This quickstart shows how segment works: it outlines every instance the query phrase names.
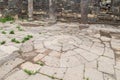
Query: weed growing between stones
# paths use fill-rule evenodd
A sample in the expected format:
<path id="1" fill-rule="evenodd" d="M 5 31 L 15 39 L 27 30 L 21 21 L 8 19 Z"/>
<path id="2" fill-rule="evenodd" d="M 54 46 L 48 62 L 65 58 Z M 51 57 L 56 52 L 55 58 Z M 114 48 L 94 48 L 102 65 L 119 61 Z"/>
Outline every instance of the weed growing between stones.
<path id="1" fill-rule="evenodd" d="M 33 36 L 31 35 L 27 35 L 28 38 L 33 38 Z"/>
<path id="2" fill-rule="evenodd" d="M 37 71 L 35 71 L 24 69 L 25 70 L 23 71 L 29 75 L 34 75 L 39 72 Z"/>
<path id="3" fill-rule="evenodd" d="M 31 39 L 32 38 L 34 37 L 31 35 L 27 35 L 27 36 L 23 38 L 22 43 L 23 43 Z"/>
<path id="4" fill-rule="evenodd" d="M 9 21 L 14 21 L 14 18 L 10 17 L 11 16 L 7 16 L 3 18 L 0 18 L 0 22 L 5 23 Z"/>
<path id="5" fill-rule="evenodd" d="M 1 33 L 3 34 L 7 34 L 6 31 L 2 31 Z"/>
<path id="6" fill-rule="evenodd" d="M 39 62 L 37 62 L 35 63 L 41 66 L 44 66 L 45 64 L 45 63 L 41 61 L 37 61 Z"/>
<path id="7" fill-rule="evenodd" d="M 1 41 L 3 42 L 0 42 L 1 45 L 3 45 L 7 42 L 5 41 Z"/>
<path id="8" fill-rule="evenodd" d="M 17 31 L 25 31 L 19 26 L 15 27 L 19 30 Z"/>
<path id="9" fill-rule="evenodd" d="M 34 37 L 32 35 L 28 35 L 23 38 L 21 39 L 23 40 L 17 40 L 16 38 L 12 38 L 11 41 L 11 42 L 19 44 L 20 43 L 24 43 Z M 16 27 L 19 31 L 23 31 L 23 29 L 19 26 Z M 16 31 L 12 30 L 8 33 L 11 34 L 15 34 L 15 32 Z M 7 41 L 4 41 L 0 42 L 1 45 L 5 44 L 6 42 Z M 3 30 L 1 33 L 2 34 L 7 34 L 7 32 Z M 1 30 L 3 29 L 1 28 L 0 28 Z"/>
<path id="10" fill-rule="evenodd" d="M 10 40 L 12 41 L 10 42 L 19 43 L 21 42 L 19 41 L 14 38 Z"/>
<path id="11" fill-rule="evenodd" d="M 14 30 L 12 30 L 8 33 L 11 34 L 15 34 Z"/>
<path id="12" fill-rule="evenodd" d="M 22 39 L 22 41 L 17 40 L 16 38 L 13 38 L 12 37 L 11 42 L 18 43 L 24 43 L 34 37 L 32 35 L 28 35 Z"/>
<path id="13" fill-rule="evenodd" d="M 60 79 L 56 77 L 52 76 L 42 73 L 39 74 L 41 74 L 48 77 L 52 79 L 62 80 L 64 79 Z"/>

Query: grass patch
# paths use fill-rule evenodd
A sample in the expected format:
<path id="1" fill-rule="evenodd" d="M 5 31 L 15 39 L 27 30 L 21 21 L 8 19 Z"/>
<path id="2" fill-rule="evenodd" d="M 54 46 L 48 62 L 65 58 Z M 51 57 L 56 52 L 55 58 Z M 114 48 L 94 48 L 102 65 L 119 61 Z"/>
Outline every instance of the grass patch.
<path id="1" fill-rule="evenodd" d="M 5 23 L 8 21 L 14 21 L 14 18 L 10 17 L 11 16 L 7 16 L 3 18 L 0 18 L 0 22 Z"/>
<path id="2" fill-rule="evenodd" d="M 21 42 L 19 41 L 14 38 L 10 40 L 12 41 L 10 42 L 19 43 Z"/>
<path id="3" fill-rule="evenodd" d="M 19 30 L 17 31 L 25 31 L 19 26 L 15 27 Z"/>
<path id="4" fill-rule="evenodd" d="M 41 66 L 44 66 L 45 64 L 45 63 L 41 61 L 37 61 L 39 62 L 37 62 L 35 63 Z"/>
<path id="5" fill-rule="evenodd" d="M 1 45 L 3 45 L 7 42 L 5 41 L 1 41 L 3 42 L 0 42 Z"/>
<path id="6" fill-rule="evenodd" d="M 27 35 L 28 38 L 33 38 L 33 36 L 31 35 Z"/>
<path id="7" fill-rule="evenodd" d="M 28 35 L 22 39 L 22 41 L 17 40 L 16 38 L 13 38 L 12 37 L 11 42 L 18 43 L 24 43 L 34 37 L 32 35 Z"/>
<path id="8" fill-rule="evenodd" d="M 7 34 L 6 31 L 2 31 L 1 33 L 3 34 Z"/>
<path id="9" fill-rule="evenodd" d="M 11 34 L 15 34 L 14 30 L 12 30 L 8 33 Z"/>
<path id="10" fill-rule="evenodd" d="M 25 69 L 24 68 L 24 72 L 28 74 L 29 75 L 34 75 L 39 72 L 37 71 L 33 71 Z"/>
<path id="11" fill-rule="evenodd" d="M 26 38 L 25 36 L 21 42 L 23 43 L 31 39 L 32 38 L 34 37 L 31 35 L 27 35 Z"/>

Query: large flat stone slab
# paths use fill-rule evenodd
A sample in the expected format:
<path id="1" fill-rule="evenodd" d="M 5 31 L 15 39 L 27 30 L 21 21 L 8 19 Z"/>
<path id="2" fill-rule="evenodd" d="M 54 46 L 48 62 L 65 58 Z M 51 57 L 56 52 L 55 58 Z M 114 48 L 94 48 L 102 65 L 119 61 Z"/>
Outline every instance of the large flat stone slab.
<path id="1" fill-rule="evenodd" d="M 75 49 L 75 51 L 87 60 L 90 61 L 92 61 L 98 58 L 99 56 L 90 52 L 83 49 Z"/>
<path id="2" fill-rule="evenodd" d="M 115 72 L 116 70 L 116 76 L 117 80 L 120 80 L 120 70 L 116 69 Z"/>
<path id="3" fill-rule="evenodd" d="M 4 80 L 25 80 L 30 76 L 24 72 L 25 71 L 20 70 L 16 72 L 11 75 Z"/>
<path id="4" fill-rule="evenodd" d="M 64 78 L 62 79 L 65 80 L 84 80 L 84 74 L 83 76 L 84 70 L 84 66 L 82 66 L 84 65 L 75 67 L 71 68 L 68 68 L 66 73 L 65 74 Z"/>
<path id="5" fill-rule="evenodd" d="M 111 45 L 114 50 L 120 50 L 120 40 L 116 39 L 112 39 L 111 41 Z"/>
<path id="6" fill-rule="evenodd" d="M 39 65 L 31 63 L 32 62 L 25 62 L 25 63 L 21 65 L 21 68 L 24 70 L 35 71 L 33 72 L 39 71 L 39 70 L 41 67 Z"/>
<path id="7" fill-rule="evenodd" d="M 98 60 L 98 70 L 102 72 L 110 74 L 114 74 L 114 67 L 115 63 L 114 59 L 112 59 L 105 57 L 100 57 Z M 108 68 L 108 66 L 109 66 L 109 67 Z"/>
<path id="8" fill-rule="evenodd" d="M 5 63 L 1 66 L 0 67 L 0 80 L 9 72 L 13 69 L 18 65 L 22 63 L 23 61 L 24 63 L 24 60 L 19 58 L 18 58 L 11 60 Z"/>
<path id="9" fill-rule="evenodd" d="M 85 80 L 104 80 L 103 77 L 103 75 L 101 71 L 100 73 L 97 69 L 87 68 L 85 70 Z"/>
<path id="10" fill-rule="evenodd" d="M 33 75 L 28 78 L 29 79 L 23 79 L 26 80 L 53 80 L 49 77 L 44 75 L 38 74 L 34 75 Z"/>
<path id="11" fill-rule="evenodd" d="M 19 55 L 18 50 L 19 52 L 19 48 L 12 46 L 7 46 L 1 45 L 0 48 L 0 65 L 6 61 L 13 58 L 17 57 Z"/>

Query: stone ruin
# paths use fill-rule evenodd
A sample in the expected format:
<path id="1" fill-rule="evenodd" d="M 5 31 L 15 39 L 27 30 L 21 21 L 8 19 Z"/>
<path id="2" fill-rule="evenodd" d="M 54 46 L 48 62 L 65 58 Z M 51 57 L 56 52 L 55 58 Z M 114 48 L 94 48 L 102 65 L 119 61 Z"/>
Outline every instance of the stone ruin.
<path id="1" fill-rule="evenodd" d="M 94 22 L 97 22 L 95 21 L 100 19 L 104 20 L 110 20 L 110 21 L 114 19 L 115 20 L 120 20 L 120 4 L 119 0 L 105 0 L 107 1 L 101 0 L 89 0 L 89 11 L 88 9 L 89 15 L 87 16 L 91 18 L 89 19 Z M 57 13 L 57 18 L 68 18 L 77 19 L 78 22 L 78 18 L 79 20 L 81 16 L 80 13 L 81 11 L 79 7 L 80 7 L 80 4 L 81 0 L 56 0 L 55 3 L 56 8 L 55 13 Z M 23 16 L 23 15 L 27 16 L 28 12 L 28 1 L 26 0 L 0 0 L 0 14 L 1 12 L 3 16 L 7 15 L 14 16 L 18 15 L 19 16 Z M 49 1 L 47 0 L 32 0 L 34 1 L 33 4 L 34 4 L 33 7 L 34 8 L 33 15 L 39 15 L 40 17 L 44 17 L 44 18 L 48 17 L 49 5 Z"/>

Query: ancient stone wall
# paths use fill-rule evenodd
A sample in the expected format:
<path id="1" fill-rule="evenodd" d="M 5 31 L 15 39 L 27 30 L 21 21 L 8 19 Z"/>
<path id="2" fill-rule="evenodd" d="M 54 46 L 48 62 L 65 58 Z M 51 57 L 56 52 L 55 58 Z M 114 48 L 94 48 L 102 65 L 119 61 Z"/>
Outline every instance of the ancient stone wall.
<path id="1" fill-rule="evenodd" d="M 108 17 L 108 14 L 118 16 L 120 15 L 120 4 L 119 0 L 114 0 L 114 3 L 112 4 L 111 5 L 110 0 L 109 1 L 105 3 L 106 2 L 99 2 L 102 0 L 89 0 L 89 9 L 88 11 L 90 15 L 88 16 L 92 17 L 96 17 L 97 14 L 97 16 L 102 14 L 99 14 L 103 11 L 106 13 L 104 14 L 101 15 L 105 15 L 107 14 Z M 66 16 L 71 17 L 80 18 L 81 14 L 80 16 L 80 4 L 81 0 L 55 0 L 56 10 L 55 10 L 59 18 L 60 17 L 68 17 Z M 12 15 L 25 13 L 27 16 L 27 7 L 28 9 L 27 4 L 28 6 L 27 0 L 0 0 L 0 11 L 7 15 L 8 14 Z M 49 6 L 49 2 L 48 1 L 50 0 L 34 0 L 34 14 L 41 15 L 48 15 Z"/>

